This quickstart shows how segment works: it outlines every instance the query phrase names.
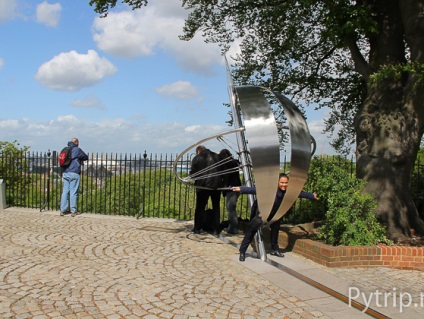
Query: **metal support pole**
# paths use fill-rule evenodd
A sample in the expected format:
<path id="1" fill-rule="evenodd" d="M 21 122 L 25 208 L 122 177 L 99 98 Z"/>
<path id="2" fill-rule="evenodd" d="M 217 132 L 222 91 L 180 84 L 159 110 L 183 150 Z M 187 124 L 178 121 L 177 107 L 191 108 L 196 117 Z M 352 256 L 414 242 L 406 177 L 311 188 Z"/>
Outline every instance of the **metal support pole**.
<path id="1" fill-rule="evenodd" d="M 257 245 L 259 258 L 263 261 L 267 261 L 267 255 L 266 253 L 264 241 L 262 239 L 262 228 L 261 228 L 257 231 L 256 236 L 256 243 Z"/>

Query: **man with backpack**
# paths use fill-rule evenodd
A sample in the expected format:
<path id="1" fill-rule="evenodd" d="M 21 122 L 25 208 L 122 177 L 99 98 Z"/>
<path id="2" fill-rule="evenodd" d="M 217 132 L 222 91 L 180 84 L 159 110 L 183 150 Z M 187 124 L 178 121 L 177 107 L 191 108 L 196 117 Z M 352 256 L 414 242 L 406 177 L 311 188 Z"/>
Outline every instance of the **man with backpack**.
<path id="1" fill-rule="evenodd" d="M 79 140 L 76 138 L 72 138 L 72 140 L 67 144 L 69 148 L 71 148 L 69 165 L 64 166 L 62 165 L 63 190 L 61 198 L 60 212 L 60 216 L 64 216 L 68 210 L 68 207 L 70 207 L 71 216 L 73 217 L 80 214 L 77 209 L 77 204 L 80 180 L 81 168 L 82 162 L 88 160 L 88 156 L 79 146 Z"/>

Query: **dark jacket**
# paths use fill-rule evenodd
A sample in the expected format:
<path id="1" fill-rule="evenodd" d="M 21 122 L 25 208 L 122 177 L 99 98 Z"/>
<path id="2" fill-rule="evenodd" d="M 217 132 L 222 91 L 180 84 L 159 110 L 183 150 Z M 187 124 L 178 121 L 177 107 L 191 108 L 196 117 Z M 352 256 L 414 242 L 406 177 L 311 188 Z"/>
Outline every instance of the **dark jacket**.
<path id="1" fill-rule="evenodd" d="M 209 167 L 220 161 L 217 153 L 212 152 L 207 148 L 193 158 L 191 165 L 190 175 L 198 172 L 202 172 L 198 175 L 200 176 L 212 174 L 219 172 L 223 168 L 220 166 L 218 166 L 207 169 Z M 217 188 L 222 187 L 222 176 L 218 174 L 217 176 L 207 176 L 207 177 L 195 180 L 195 185 L 205 187 L 216 189 Z"/>
<path id="2" fill-rule="evenodd" d="M 233 172 L 227 173 L 223 175 L 223 186 L 226 187 L 240 186 L 241 184 L 240 174 L 237 170 Z M 238 168 L 240 165 L 239 161 L 235 159 L 231 159 L 228 163 L 225 164 L 223 169 L 226 170 L 235 169 L 233 168 Z M 225 196 L 228 191 L 224 191 L 222 196 Z"/>
<path id="3" fill-rule="evenodd" d="M 286 192 L 287 191 L 283 191 L 279 188 L 277 188 L 276 196 L 274 202 L 274 203 L 268 218 L 267 221 L 270 221 L 274 216 L 277 212 L 282 202 Z M 245 194 L 256 194 L 256 187 L 249 187 L 243 186 L 239 188 L 241 189 L 240 193 Z M 298 197 L 299 198 L 307 198 L 305 199 L 315 200 L 314 194 L 309 192 L 301 191 Z M 254 206 L 256 206 L 255 208 L 257 207 L 257 203 L 255 202 Z M 252 208 L 253 210 L 253 205 Z"/>
<path id="4" fill-rule="evenodd" d="M 72 142 L 71 141 L 67 143 L 68 147 L 72 147 L 72 158 L 71 162 L 69 166 L 63 170 L 63 173 L 74 173 L 81 174 L 81 162 L 84 161 L 88 160 L 88 155 L 83 152 L 82 149 L 77 146 Z"/>

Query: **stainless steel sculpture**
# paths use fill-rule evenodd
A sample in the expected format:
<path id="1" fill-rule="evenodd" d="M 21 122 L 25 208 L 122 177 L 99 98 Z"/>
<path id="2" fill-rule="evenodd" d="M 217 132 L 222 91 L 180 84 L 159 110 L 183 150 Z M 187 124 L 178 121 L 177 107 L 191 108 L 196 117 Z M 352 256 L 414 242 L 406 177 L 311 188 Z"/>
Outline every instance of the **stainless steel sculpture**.
<path id="1" fill-rule="evenodd" d="M 176 169 L 178 161 L 190 150 L 206 141 L 229 134 L 236 134 L 241 165 L 247 186 L 255 186 L 258 206 L 262 219 L 266 225 L 278 220 L 289 210 L 296 200 L 303 187 L 306 180 L 311 158 L 311 136 L 306 122 L 302 114 L 288 98 L 280 94 L 261 87 L 253 86 L 242 86 L 234 87 L 227 62 L 228 88 L 234 125 L 235 129 L 230 131 L 220 133 L 204 139 L 192 145 L 181 153 L 174 162 L 174 174 L 183 183 L 194 186 L 193 182 L 197 176 L 180 177 Z M 277 126 L 273 111 L 264 93 L 273 95 L 282 107 L 288 120 L 291 145 L 291 156 L 290 183 L 280 208 L 271 221 L 267 222 L 275 197 L 280 169 L 280 152 Z M 257 238 L 259 256 L 262 260 L 266 260 L 266 255 L 260 231 L 258 231 Z M 249 195 L 250 206 L 255 199 L 253 195 Z M 202 178 L 208 172 L 201 172 Z M 221 174 L 228 173 L 228 171 L 222 171 Z"/>

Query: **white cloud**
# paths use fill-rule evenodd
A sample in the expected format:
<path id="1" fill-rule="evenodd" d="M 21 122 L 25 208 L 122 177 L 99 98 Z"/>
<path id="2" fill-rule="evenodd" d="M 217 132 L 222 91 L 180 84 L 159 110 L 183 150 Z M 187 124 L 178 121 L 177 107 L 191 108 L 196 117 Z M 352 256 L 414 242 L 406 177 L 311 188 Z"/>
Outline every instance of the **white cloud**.
<path id="1" fill-rule="evenodd" d="M 57 119 L 57 121 L 62 122 L 77 122 L 78 120 L 75 116 L 71 115 L 65 115 L 63 116 L 59 116 Z"/>
<path id="2" fill-rule="evenodd" d="M 186 19 L 188 15 L 188 11 L 182 7 L 182 2 L 179 0 L 161 0 L 163 1 L 158 1 L 154 3 L 156 14 L 160 16 L 171 17 L 175 17 L 181 19 Z M 150 2 L 148 6 L 151 6 Z"/>
<path id="3" fill-rule="evenodd" d="M 35 76 L 36 80 L 42 83 L 48 87 L 55 90 L 76 91 L 86 87 L 92 86 L 101 81 L 104 77 L 113 75 L 118 70 L 115 66 L 105 58 L 100 58 L 96 51 L 92 50 L 88 50 L 87 54 L 80 54 L 73 50 L 65 53 L 61 53 L 49 61 L 40 66 Z"/>
<path id="4" fill-rule="evenodd" d="M 97 17 L 94 21 L 93 26 L 94 33 L 93 38 L 99 48 L 113 55 L 128 58 L 151 55 L 154 47 L 157 43 L 157 38 L 154 31 L 155 25 L 149 25 L 149 21 L 154 21 L 154 16 L 150 15 L 145 16 L 144 9 L 141 11 L 127 11 L 119 13 L 111 13 L 105 18 L 101 18 Z"/>
<path id="5" fill-rule="evenodd" d="M 219 47 L 214 44 L 205 44 L 204 39 L 199 36 L 190 41 L 182 41 L 177 37 L 183 33 L 184 20 L 188 14 L 182 9 L 182 11 L 169 10 L 164 4 L 159 7 L 154 4 L 140 10 L 117 12 L 112 12 L 105 18 L 96 18 L 93 23 L 93 38 L 99 49 L 103 50 L 113 55 L 128 58 L 133 58 L 146 56 L 154 54 L 157 50 L 162 50 L 175 58 L 180 67 L 186 70 L 206 74 L 212 73 L 212 66 L 217 63 L 222 63 L 222 59 Z M 175 7 L 179 1 L 169 0 L 165 4 L 171 4 Z"/>
<path id="6" fill-rule="evenodd" d="M 165 85 L 156 89 L 156 92 L 161 95 L 174 98 L 181 100 L 189 100 L 193 99 L 197 96 L 198 92 L 198 91 L 190 82 L 186 81 L 178 81 L 168 85 Z"/>
<path id="7" fill-rule="evenodd" d="M 52 120 L 34 121 L 27 118 L 20 119 L 0 120 L 0 135 L 3 141 L 10 141 L 17 140 L 22 146 L 31 146 L 30 151 L 44 152 L 49 149 L 59 151 L 73 136 L 80 139 L 82 149 L 87 152 L 102 153 L 141 153 L 145 150 L 150 154 L 178 154 L 192 145 L 215 134 L 228 131 L 228 126 L 210 125 L 186 124 L 175 122 L 167 122 L 156 124 L 151 124 L 135 120 L 126 120 L 119 118 L 109 120 L 93 121 L 82 118 L 78 118 L 73 115 L 64 115 Z M 308 123 L 311 133 L 317 141 L 317 150 L 315 155 L 331 155 L 336 154 L 329 144 L 329 139 L 321 133 L 323 126 L 322 121 L 313 121 Z M 227 145 L 223 145 L 219 140 L 213 139 L 204 143 L 209 148 L 216 151 L 232 145 L 236 148 L 235 134 L 225 135 Z M 286 154 L 290 156 L 290 148 Z M 195 150 L 189 150 L 190 155 Z"/>
<path id="8" fill-rule="evenodd" d="M 202 126 L 198 125 L 190 125 L 192 126 L 188 126 L 184 129 L 188 132 L 192 133 L 199 129 Z"/>
<path id="9" fill-rule="evenodd" d="M 4 61 L 1 57 L 0 59 L 0 70 L 1 70 L 4 64 Z"/>
<path id="10" fill-rule="evenodd" d="M 319 120 L 313 120 L 308 122 L 308 126 L 310 133 L 316 142 L 316 148 L 315 155 L 334 155 L 337 153 L 329 143 L 334 139 L 330 135 L 330 133 L 323 133 L 325 128 L 325 124 L 323 119 Z M 354 144 L 351 149 L 352 149 L 351 154 L 353 154 L 355 149 Z M 336 136 L 337 132 L 337 127 L 333 135 Z"/>
<path id="11" fill-rule="evenodd" d="M 10 129 L 11 130 L 18 128 L 20 124 L 20 122 L 19 120 L 0 120 L 0 128 L 6 130 Z M 25 119 L 24 119 L 20 121 L 26 121 Z"/>
<path id="12" fill-rule="evenodd" d="M 91 95 L 89 96 L 88 96 L 83 99 L 77 99 L 71 102 L 71 105 L 75 107 L 88 108 L 96 108 L 104 110 L 106 108 L 102 103 L 96 96 Z"/>
<path id="13" fill-rule="evenodd" d="M 330 147 L 329 142 L 325 137 L 325 134 L 323 137 L 322 133 L 325 128 L 325 124 L 323 120 L 313 120 L 308 123 L 308 126 L 310 133 L 315 140 L 316 142 L 316 150 L 315 154 L 318 155 L 326 154 L 325 150 L 326 150 Z"/>
<path id="14" fill-rule="evenodd" d="M 30 146 L 30 151 L 44 152 L 49 149 L 58 151 L 73 137 L 78 137 L 83 150 L 87 152 L 102 153 L 139 153 L 145 150 L 149 153 L 177 154 L 202 139 L 228 129 L 224 126 L 216 126 L 202 125 L 188 126 L 182 123 L 164 123 L 156 124 L 140 123 L 136 121 L 129 121 L 122 119 L 104 120 L 96 122 L 81 118 L 77 118 L 73 115 L 65 115 L 52 120 L 36 121 L 27 119 L 13 120 L 0 120 L 0 135 L 3 141 L 10 141 L 17 140 L 22 146 Z M 206 144 L 212 149 L 224 148 L 215 139 Z"/>
<path id="15" fill-rule="evenodd" d="M 14 19 L 17 15 L 17 0 L 0 0 L 0 23 L 3 23 L 9 20 L 10 20 Z"/>
<path id="16" fill-rule="evenodd" d="M 60 19 L 60 15 L 62 10 L 62 6 L 58 3 L 50 4 L 46 1 L 44 1 L 37 6 L 36 11 L 36 21 L 49 27 L 56 27 Z"/>

